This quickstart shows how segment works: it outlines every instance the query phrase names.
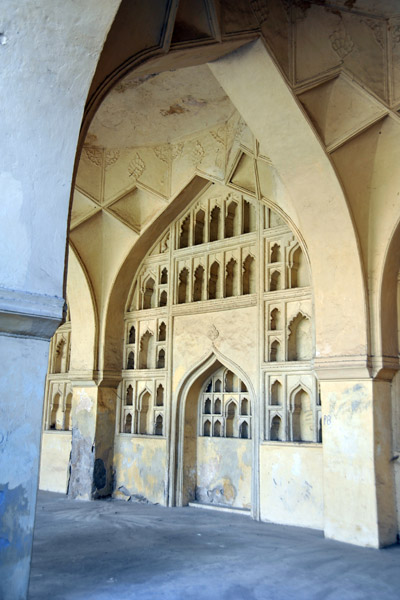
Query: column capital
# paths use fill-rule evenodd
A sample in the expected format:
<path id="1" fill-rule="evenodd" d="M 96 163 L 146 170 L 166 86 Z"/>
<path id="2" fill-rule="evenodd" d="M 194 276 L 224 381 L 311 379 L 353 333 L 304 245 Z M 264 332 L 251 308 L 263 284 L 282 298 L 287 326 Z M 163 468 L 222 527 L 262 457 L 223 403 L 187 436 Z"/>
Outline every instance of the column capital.
<path id="1" fill-rule="evenodd" d="M 361 380 L 374 379 L 386 381 L 391 381 L 393 377 L 400 367 L 399 356 L 378 356 L 356 355 L 345 356 L 318 357 L 314 358 L 314 367 L 316 375 L 320 381 L 350 380 Z"/>
<path id="2" fill-rule="evenodd" d="M 42 294 L 38 294 L 25 291 L 0 288 L 0 335 L 4 335 L 17 337 L 34 338 L 49 341 L 62 320 L 63 310 L 65 302 L 63 298 Z"/>

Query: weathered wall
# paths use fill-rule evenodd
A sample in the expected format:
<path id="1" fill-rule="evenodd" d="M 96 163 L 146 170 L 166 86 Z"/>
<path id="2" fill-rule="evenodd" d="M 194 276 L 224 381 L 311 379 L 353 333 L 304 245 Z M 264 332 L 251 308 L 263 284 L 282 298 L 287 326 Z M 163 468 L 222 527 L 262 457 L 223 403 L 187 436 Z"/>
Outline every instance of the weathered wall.
<path id="1" fill-rule="evenodd" d="M 115 439 L 114 450 L 115 490 L 123 487 L 133 496 L 143 497 L 153 503 L 165 504 L 166 468 L 166 440 L 153 437 L 143 438 L 134 438 L 124 435 L 117 435 Z"/>
<path id="2" fill-rule="evenodd" d="M 227 505 L 237 508 L 251 509 L 252 467 L 252 441 L 242 439 L 197 437 L 197 475 L 196 500 L 203 503 L 218 505 L 218 504 Z"/>
<path id="3" fill-rule="evenodd" d="M 331 538 L 365 546 L 377 547 L 396 542 L 396 522 L 391 454 L 390 417 L 390 384 L 385 382 L 363 381 L 321 381 L 322 404 L 324 429 L 324 475 L 325 535 Z"/>
<path id="4" fill-rule="evenodd" d="M 323 479 L 323 449 L 321 445 L 275 444 L 269 442 L 260 446 L 260 498 L 261 520 L 272 521 L 277 523 L 322 529 L 324 524 Z"/>
<path id="5" fill-rule="evenodd" d="M 61 493 L 66 493 L 68 484 L 69 474 L 68 470 L 71 448 L 71 432 L 54 432 L 44 431 L 42 435 L 41 457 L 40 468 L 39 488 L 43 490 Z"/>
<path id="6" fill-rule="evenodd" d="M 0 408 L 0 598 L 13 600 L 24 598 L 28 583 L 38 476 L 44 383 L 48 357 L 48 342 L 34 339 L 26 339 L 0 336 L 0 362 L 2 366 L 0 376 L 1 403 Z"/>

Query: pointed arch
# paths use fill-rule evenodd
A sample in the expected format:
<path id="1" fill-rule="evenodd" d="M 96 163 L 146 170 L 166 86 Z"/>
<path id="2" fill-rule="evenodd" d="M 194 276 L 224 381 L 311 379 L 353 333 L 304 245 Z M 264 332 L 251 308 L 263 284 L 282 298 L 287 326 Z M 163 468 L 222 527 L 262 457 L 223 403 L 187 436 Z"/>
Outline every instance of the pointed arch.
<path id="1" fill-rule="evenodd" d="M 317 441 L 316 436 L 314 420 L 314 416 L 312 408 L 312 394 L 308 387 L 301 383 L 296 386 L 289 394 L 289 413 L 290 421 L 289 425 L 290 431 L 290 437 L 291 441 L 303 441 L 308 442 Z"/>
<path id="2" fill-rule="evenodd" d="M 170 467 L 170 475 L 171 489 L 169 503 L 170 507 L 176 505 L 180 506 L 186 503 L 187 499 L 183 484 L 183 473 L 188 473 L 185 460 L 188 455 L 185 451 L 185 414 L 188 402 L 192 402 L 197 414 L 198 395 L 205 381 L 219 368 L 224 367 L 235 373 L 245 384 L 251 402 L 255 396 L 253 385 L 241 367 L 214 348 L 214 351 L 207 354 L 194 365 L 181 379 L 177 387 L 177 404 L 176 417 L 172 420 L 171 439 L 171 454 L 173 458 Z"/>
<path id="3" fill-rule="evenodd" d="M 154 307 L 155 302 L 154 298 L 155 294 L 155 280 L 153 276 L 149 275 L 144 282 L 143 286 L 142 299 L 142 309 L 149 309 Z"/>
<path id="4" fill-rule="evenodd" d="M 193 298 L 194 302 L 203 300 L 204 280 L 204 268 L 200 263 L 196 268 L 194 274 Z"/>
<path id="5" fill-rule="evenodd" d="M 290 361 L 311 360 L 313 356 L 313 342 L 311 324 L 311 318 L 302 311 L 300 311 L 290 320 L 288 327 L 288 360 Z"/>

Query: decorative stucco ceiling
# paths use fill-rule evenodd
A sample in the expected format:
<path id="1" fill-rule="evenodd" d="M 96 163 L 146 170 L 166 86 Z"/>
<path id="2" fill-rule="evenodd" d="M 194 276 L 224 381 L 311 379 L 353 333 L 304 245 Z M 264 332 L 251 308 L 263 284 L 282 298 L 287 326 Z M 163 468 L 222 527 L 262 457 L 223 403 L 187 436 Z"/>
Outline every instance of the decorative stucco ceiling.
<path id="1" fill-rule="evenodd" d="M 212 128 L 219 124 L 224 124 L 234 112 L 234 108 L 226 94 L 212 75 L 207 65 L 197 66 L 140 77 L 129 75 L 118 83 L 102 104 L 91 125 L 88 138 L 93 146 L 112 148 L 148 146 L 165 144 L 191 135 L 202 130 Z"/>
<path id="2" fill-rule="evenodd" d="M 103 101 L 92 122 L 85 141 L 78 170 L 71 219 L 70 239 L 88 272 L 98 300 L 105 299 L 112 282 L 107 279 L 111 262 L 117 268 L 141 235 L 196 175 L 253 197 L 273 198 L 280 185 L 278 174 L 268 157 L 269 149 L 256 141 L 259 132 L 255 126 L 250 130 L 207 64 L 153 73 L 149 70 L 136 71 L 121 79 Z M 395 153 L 383 144 L 381 133 L 386 131 L 388 140 L 398 139 L 400 96 L 400 0 L 338 0 L 334 2 L 295 0 L 236 0 L 234 12 L 228 12 L 228 0 L 221 0 L 222 12 L 207 10 L 214 0 L 186 0 L 177 18 L 179 27 L 172 35 L 171 47 L 177 54 L 193 43 L 181 37 L 189 31 L 195 38 L 201 29 L 198 15 L 202 10 L 204 25 L 209 17 L 213 22 L 207 43 L 212 49 L 212 37 L 219 26 L 223 37 L 236 18 L 234 31 L 243 32 L 242 25 L 262 36 L 298 102 L 299 109 L 310 123 L 336 168 L 341 179 L 348 187 L 357 185 L 353 176 L 352 149 L 367 162 L 377 160 L 386 163 Z M 279 113 L 262 117 L 278 121 Z M 195 27 L 186 27 L 192 18 L 196 20 Z M 358 149 L 360 139 L 370 142 Z M 106 251 L 101 250 L 100 239 L 106 244 Z M 362 198 L 367 195 L 364 190 L 356 193 Z"/>
<path id="3" fill-rule="evenodd" d="M 389 18 L 400 14 L 400 5 L 398 0 L 335 0 L 332 2 L 314 1 L 312 2 L 308 2 L 308 4 L 315 4 L 336 6 L 341 9 L 353 10 L 367 13 L 385 18 Z"/>

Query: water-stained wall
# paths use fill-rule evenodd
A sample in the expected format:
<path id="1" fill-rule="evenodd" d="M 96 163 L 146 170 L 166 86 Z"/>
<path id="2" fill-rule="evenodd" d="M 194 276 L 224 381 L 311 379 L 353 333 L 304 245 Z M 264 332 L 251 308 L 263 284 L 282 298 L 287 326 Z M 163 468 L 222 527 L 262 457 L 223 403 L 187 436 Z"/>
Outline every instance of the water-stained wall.
<path id="1" fill-rule="evenodd" d="M 214 505 L 227 505 L 236 508 L 251 509 L 252 451 L 252 444 L 251 440 L 227 438 L 219 438 L 198 437 L 197 444 L 197 473 L 196 500 L 202 503 Z"/>
<path id="2" fill-rule="evenodd" d="M 123 434 L 116 436 L 114 448 L 115 491 L 120 493 L 115 495 L 121 497 L 121 493 L 127 497 L 132 496 L 138 499 L 145 499 L 153 503 L 165 504 L 166 468 L 166 440 L 153 437 L 143 438 L 131 437 Z"/>

